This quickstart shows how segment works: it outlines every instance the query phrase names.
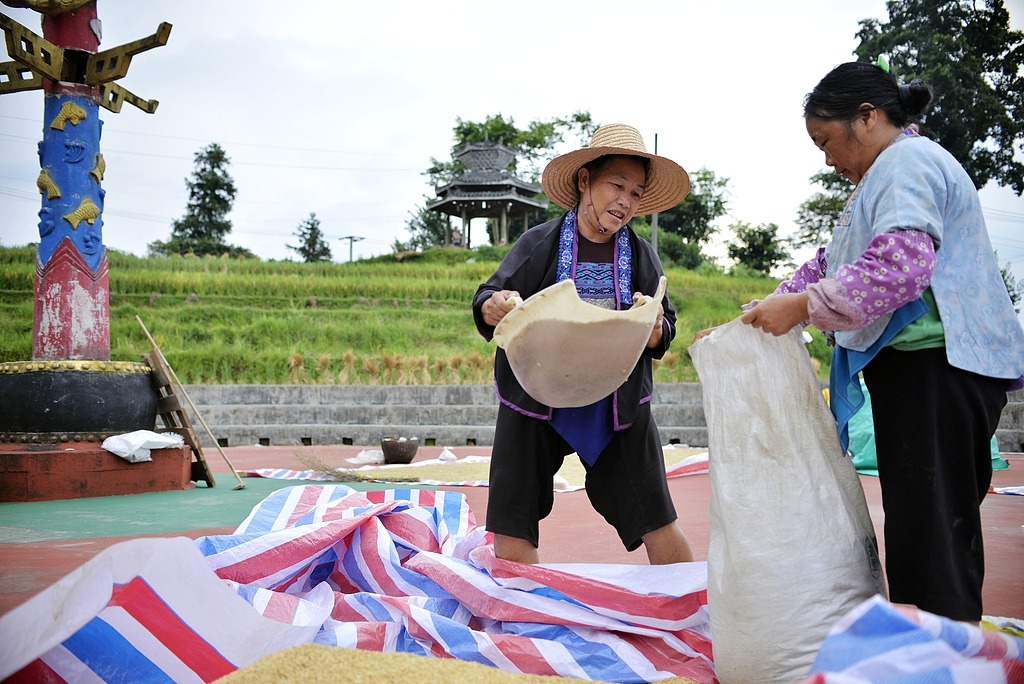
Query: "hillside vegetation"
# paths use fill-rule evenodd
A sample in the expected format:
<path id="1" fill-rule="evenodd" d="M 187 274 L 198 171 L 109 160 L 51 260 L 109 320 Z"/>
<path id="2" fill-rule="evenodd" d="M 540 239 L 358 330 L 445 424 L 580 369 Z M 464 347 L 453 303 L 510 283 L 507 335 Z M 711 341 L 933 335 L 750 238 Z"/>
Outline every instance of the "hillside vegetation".
<path id="1" fill-rule="evenodd" d="M 477 335 L 469 305 L 477 288 L 495 268 L 501 255 L 492 248 L 473 252 L 457 249 L 438 249 L 415 255 L 393 255 L 346 264 L 279 262 L 209 258 L 145 258 L 109 251 L 111 360 L 138 361 L 151 347 L 135 318 L 139 315 L 183 383 L 489 384 L 494 346 Z M 678 335 L 670 353 L 655 366 L 655 382 L 683 382 L 697 379 L 686 349 L 696 331 L 730 320 L 738 314 L 740 305 L 775 289 L 775 279 L 731 276 L 672 268 L 667 271 L 669 294 L 678 309 Z M 31 360 L 35 251 L 33 247 L 0 248 L 0 361 Z M 827 373 L 828 349 L 818 334 L 810 350 Z"/>

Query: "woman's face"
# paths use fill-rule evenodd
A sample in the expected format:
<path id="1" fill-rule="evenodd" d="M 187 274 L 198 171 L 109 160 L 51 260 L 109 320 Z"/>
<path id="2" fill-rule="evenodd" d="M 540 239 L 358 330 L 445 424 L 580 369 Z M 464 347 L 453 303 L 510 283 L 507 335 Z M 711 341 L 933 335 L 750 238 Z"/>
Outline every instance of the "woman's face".
<path id="1" fill-rule="evenodd" d="M 646 182 L 646 172 L 643 164 L 638 160 L 625 157 L 614 157 L 592 176 L 586 168 L 579 171 L 579 183 L 580 199 L 578 213 L 578 226 L 585 237 L 595 242 L 605 242 L 632 219 L 643 196 Z"/>
<path id="2" fill-rule="evenodd" d="M 805 122 L 807 131 L 815 145 L 825 153 L 825 163 L 852 183 L 858 184 L 881 151 L 878 147 L 870 142 L 871 138 L 864 117 L 858 117 L 849 125 L 841 120 L 826 120 L 812 117 L 808 117 Z"/>

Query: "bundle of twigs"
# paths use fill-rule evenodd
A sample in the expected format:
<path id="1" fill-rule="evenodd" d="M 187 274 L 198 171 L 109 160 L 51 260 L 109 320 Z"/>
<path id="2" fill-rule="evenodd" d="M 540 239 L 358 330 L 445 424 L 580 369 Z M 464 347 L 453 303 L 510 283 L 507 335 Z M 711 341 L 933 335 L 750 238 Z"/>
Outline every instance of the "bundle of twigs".
<path id="1" fill-rule="evenodd" d="M 386 470 L 377 471 L 372 473 L 362 473 L 350 468 L 338 467 L 330 463 L 319 454 L 311 451 L 299 451 L 294 454 L 295 458 L 307 469 L 312 471 L 326 481 L 343 482 L 396 482 L 415 483 L 420 478 L 405 476 L 389 476 Z"/>

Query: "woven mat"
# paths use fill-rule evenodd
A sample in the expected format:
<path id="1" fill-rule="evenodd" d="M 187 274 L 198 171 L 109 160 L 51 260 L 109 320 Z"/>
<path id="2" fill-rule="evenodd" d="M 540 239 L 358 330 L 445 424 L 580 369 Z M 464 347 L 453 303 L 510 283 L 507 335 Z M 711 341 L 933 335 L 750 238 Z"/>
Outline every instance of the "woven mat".
<path id="1" fill-rule="evenodd" d="M 314 470 L 299 471 L 279 469 L 260 469 L 245 471 L 244 476 L 284 479 L 325 480 L 343 481 L 351 480 L 353 475 L 359 479 L 383 482 L 397 482 L 453 486 L 487 486 L 490 456 L 470 455 L 453 461 L 434 459 L 420 461 L 407 465 L 366 465 L 354 467 L 349 463 L 342 463 L 321 461 Z M 672 476 L 699 474 L 707 471 L 706 449 L 667 445 L 663 450 L 667 472 Z M 584 487 L 585 479 L 584 467 L 577 454 L 569 454 L 555 477 L 555 489 L 561 491 L 574 491 Z M 332 477 L 328 474 L 338 469 L 338 477 Z"/>

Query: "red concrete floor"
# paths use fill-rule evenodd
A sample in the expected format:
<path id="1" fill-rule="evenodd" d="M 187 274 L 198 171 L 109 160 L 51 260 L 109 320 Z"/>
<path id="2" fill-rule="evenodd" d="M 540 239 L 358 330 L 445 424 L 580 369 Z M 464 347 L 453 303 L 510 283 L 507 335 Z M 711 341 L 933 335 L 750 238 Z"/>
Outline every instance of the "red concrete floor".
<path id="1" fill-rule="evenodd" d="M 989 494 L 982 507 L 986 555 L 986 578 L 983 597 L 985 615 L 1024 619 L 1024 496 Z M 609 526 L 593 511 L 584 491 L 556 494 L 553 514 L 541 523 L 540 562 L 553 563 L 578 562 L 582 563 L 645 564 L 647 559 L 643 549 L 627 554 Z M 0 615 L 23 602 L 110 545 L 123 540 L 125 536 L 0 544 Z M 709 540 L 709 480 L 707 474 L 670 479 L 670 487 L 685 531 L 697 560 L 706 560 Z M 300 469 L 306 467 L 296 460 L 297 447 L 230 447 L 223 451 L 236 470 L 271 467 Z M 877 478 L 862 475 L 861 479 L 880 545 L 884 548 L 882 533 L 883 515 Z M 1010 469 L 994 472 L 994 487 L 1024 486 L 1024 454 L 1007 454 Z M 445 487 L 464 494 L 480 525 L 485 521 L 487 487 Z M 236 485 L 224 458 L 213 448 L 204 452 L 221 488 Z M 219 529 L 198 529 L 144 536 L 186 536 L 193 538 L 209 534 L 230 533 L 235 527 Z M 351 457 L 363 450 L 359 446 L 304 447 L 308 449 L 330 449 L 332 456 Z M 489 454 L 489 447 L 457 447 L 452 449 L 459 457 Z M 436 458 L 441 447 L 421 447 L 415 460 Z"/>

